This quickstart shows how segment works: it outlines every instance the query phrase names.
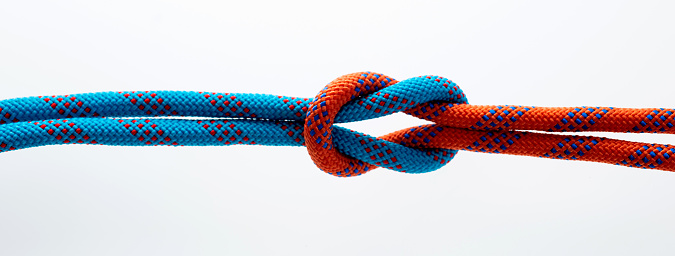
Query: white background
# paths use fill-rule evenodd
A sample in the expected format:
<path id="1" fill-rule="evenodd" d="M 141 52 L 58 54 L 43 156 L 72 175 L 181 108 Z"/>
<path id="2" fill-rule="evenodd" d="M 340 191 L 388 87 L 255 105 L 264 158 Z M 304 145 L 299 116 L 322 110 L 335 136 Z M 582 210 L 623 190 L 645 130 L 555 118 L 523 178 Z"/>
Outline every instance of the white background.
<path id="1" fill-rule="evenodd" d="M 432 174 L 412 175 L 378 169 L 360 177 L 341 179 L 323 173 L 315 167 L 303 148 L 249 146 L 217 147 L 115 147 L 78 145 L 43 147 L 0 154 L 0 255 L 531 255 L 672 255 L 675 250 L 675 173 L 627 168 L 602 164 L 462 152 L 448 165 Z M 181 90 L 264 93 L 310 97 L 331 80 L 343 74 L 371 70 L 399 79 L 430 74 L 451 78 L 463 88 L 472 104 L 508 104 L 554 106 L 674 107 L 675 5 L 670 1 L 477 1 L 455 2 L 431 1 L 166 1 L 5 1 L 0 2 L 0 98 L 122 90 Z M 401 114 L 344 126 L 377 136 L 424 122 Z M 604 133 L 599 135 L 644 142 L 675 143 L 674 135 L 628 135 Z"/>

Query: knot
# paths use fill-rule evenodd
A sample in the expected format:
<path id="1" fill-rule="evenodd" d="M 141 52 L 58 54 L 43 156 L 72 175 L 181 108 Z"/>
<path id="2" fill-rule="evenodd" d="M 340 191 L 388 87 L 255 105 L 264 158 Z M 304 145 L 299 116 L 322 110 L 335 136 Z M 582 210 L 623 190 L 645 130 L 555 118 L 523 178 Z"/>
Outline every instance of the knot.
<path id="1" fill-rule="evenodd" d="M 417 117 L 433 120 L 440 113 L 428 110 L 449 108 L 451 104 L 464 104 L 468 103 L 463 92 L 453 81 L 437 76 L 420 76 L 399 82 L 382 74 L 367 72 L 360 72 L 342 76 L 334 80 L 321 90 L 310 104 L 305 119 L 303 135 L 310 157 L 321 170 L 335 176 L 346 177 L 360 175 L 377 167 L 382 167 L 402 172 L 421 173 L 436 170 L 449 162 L 456 154 L 457 150 L 434 148 L 424 148 L 423 144 L 427 142 L 426 136 L 434 136 L 435 132 L 428 129 L 443 129 L 439 127 L 420 127 L 416 129 L 424 129 L 424 136 L 420 135 L 420 142 L 410 136 L 415 136 L 415 128 L 409 129 L 405 138 L 409 145 L 421 146 L 412 148 L 403 145 L 394 136 L 377 138 L 333 125 L 335 123 L 370 119 L 402 111 Z M 333 143 L 333 139 L 340 140 L 338 144 Z"/>

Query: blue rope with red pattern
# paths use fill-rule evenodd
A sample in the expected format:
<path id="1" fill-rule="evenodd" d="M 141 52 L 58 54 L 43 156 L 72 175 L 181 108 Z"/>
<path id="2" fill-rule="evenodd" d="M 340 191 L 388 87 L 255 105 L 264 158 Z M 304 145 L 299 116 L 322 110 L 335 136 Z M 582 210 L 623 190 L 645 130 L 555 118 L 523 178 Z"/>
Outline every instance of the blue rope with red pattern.
<path id="1" fill-rule="evenodd" d="M 422 173 L 435 170 L 447 164 L 460 149 L 481 152 L 527 155 L 560 159 L 596 161 L 643 168 L 674 170 L 675 163 L 670 156 L 675 150 L 672 146 L 629 142 L 601 138 L 535 133 L 520 130 L 561 131 L 596 131 L 655 132 L 672 133 L 673 109 L 567 108 L 551 108 L 512 106 L 470 106 L 463 92 L 453 81 L 437 76 L 422 76 L 399 81 L 377 73 L 361 72 L 343 76 L 330 83 L 314 99 L 258 94 L 164 91 L 112 92 L 19 98 L 0 101 L 0 152 L 47 145 L 68 144 L 85 144 L 135 146 L 165 145 L 176 146 L 239 145 L 306 146 L 312 158 L 319 168 L 330 174 L 343 177 L 359 175 L 378 167 L 409 173 Z M 377 138 L 332 124 L 360 121 L 380 117 L 401 111 L 437 123 L 406 129 Z M 616 123 L 628 124 L 638 129 L 618 128 Z M 199 117 L 198 121 L 182 117 Z"/>

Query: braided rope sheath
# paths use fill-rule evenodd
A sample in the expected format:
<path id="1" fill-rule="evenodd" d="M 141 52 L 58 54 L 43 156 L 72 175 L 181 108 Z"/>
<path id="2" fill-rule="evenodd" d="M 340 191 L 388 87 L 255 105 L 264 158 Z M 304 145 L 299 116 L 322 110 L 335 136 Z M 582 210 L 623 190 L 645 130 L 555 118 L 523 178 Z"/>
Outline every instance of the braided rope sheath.
<path id="1" fill-rule="evenodd" d="M 67 144 L 91 144 L 137 146 L 159 145 L 182 146 L 206 146 L 248 144 L 283 146 L 307 146 L 310 156 L 320 169 L 333 175 L 344 177 L 360 175 L 379 166 L 402 172 L 421 173 L 436 170 L 449 162 L 459 150 L 532 156 L 556 159 L 592 161 L 633 167 L 675 171 L 675 146 L 640 143 L 595 137 L 551 134 L 525 131 L 565 132 L 588 131 L 675 133 L 675 109 L 637 109 L 594 107 L 559 108 L 509 105 L 489 106 L 469 105 L 463 92 L 454 82 L 438 76 L 425 76 L 399 81 L 377 73 L 362 72 L 343 76 L 330 83 L 312 99 L 259 94 L 240 94 L 197 92 L 153 91 L 116 92 L 20 98 L 0 101 L 0 152 L 46 145 Z M 402 130 L 378 138 L 339 127 L 333 124 L 371 119 L 401 111 L 436 123 Z M 171 116 L 182 117 L 201 117 L 202 120 L 166 119 Z"/>

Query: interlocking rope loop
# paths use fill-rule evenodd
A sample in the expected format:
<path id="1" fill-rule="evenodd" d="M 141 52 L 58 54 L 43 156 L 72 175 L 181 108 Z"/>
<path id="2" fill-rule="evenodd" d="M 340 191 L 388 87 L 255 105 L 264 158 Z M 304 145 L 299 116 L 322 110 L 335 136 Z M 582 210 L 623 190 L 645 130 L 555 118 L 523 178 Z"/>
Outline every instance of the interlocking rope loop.
<path id="1" fill-rule="evenodd" d="M 422 173 L 436 170 L 449 162 L 459 150 L 532 156 L 556 159 L 592 161 L 641 168 L 675 171 L 675 147 L 668 145 L 640 143 L 598 137 L 545 133 L 532 131 L 556 132 L 600 131 L 636 133 L 675 133 L 675 109 L 635 109 L 598 107 L 576 107 L 562 108 L 506 105 L 489 106 L 469 105 L 461 89 L 453 81 L 437 76 L 424 76 L 398 81 L 378 73 L 362 72 L 343 76 L 328 84 L 314 99 L 258 94 L 163 91 L 114 92 L 20 98 L 0 101 L 0 152 L 46 145 L 67 144 L 87 144 L 145 146 L 153 145 L 190 146 L 215 146 L 245 144 L 285 146 L 306 146 L 312 159 L 321 170 L 339 177 L 356 176 L 378 167 L 409 173 Z M 340 127 L 333 124 L 371 119 L 401 111 L 435 123 L 401 130 L 377 138 Z M 197 117 L 201 119 L 185 119 L 180 117 Z"/>

